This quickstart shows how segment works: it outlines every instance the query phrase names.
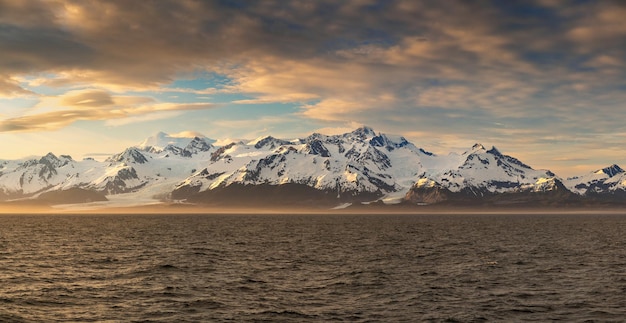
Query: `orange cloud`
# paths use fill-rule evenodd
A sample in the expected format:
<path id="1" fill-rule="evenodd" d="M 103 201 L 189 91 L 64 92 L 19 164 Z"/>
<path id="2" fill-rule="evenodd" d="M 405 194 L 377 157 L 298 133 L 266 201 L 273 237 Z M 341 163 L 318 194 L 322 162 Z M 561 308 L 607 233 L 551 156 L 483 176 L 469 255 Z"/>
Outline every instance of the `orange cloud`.
<path id="1" fill-rule="evenodd" d="M 197 110 L 214 108 L 216 105 L 209 103 L 188 103 L 184 104 L 166 103 L 158 103 L 149 98 L 121 96 L 114 96 L 107 92 L 100 90 L 81 90 L 77 91 L 71 91 L 64 95 L 56 97 L 45 97 L 25 114 L 17 117 L 0 120 L 0 132 L 26 132 L 47 131 L 60 129 L 80 120 L 101 120 L 110 121 L 112 125 L 117 125 L 148 120 L 153 120 L 166 118 L 183 111 Z"/>
<path id="2" fill-rule="evenodd" d="M 5 97 L 10 98 L 14 97 L 29 96 L 36 95 L 31 91 L 27 90 L 22 87 L 16 80 L 0 75 L 0 97 Z"/>

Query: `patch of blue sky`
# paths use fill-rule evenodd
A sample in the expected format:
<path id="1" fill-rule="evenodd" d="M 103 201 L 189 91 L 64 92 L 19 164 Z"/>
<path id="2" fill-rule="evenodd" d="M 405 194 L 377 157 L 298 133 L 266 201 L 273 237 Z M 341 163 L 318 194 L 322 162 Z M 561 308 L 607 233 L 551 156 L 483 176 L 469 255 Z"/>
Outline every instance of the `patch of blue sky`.
<path id="1" fill-rule="evenodd" d="M 125 94 L 129 95 L 144 96 L 149 96 L 161 102 L 184 103 L 196 103 L 200 102 L 205 103 L 210 103 L 223 104 L 235 101 L 250 99 L 250 97 L 239 93 L 224 93 L 218 92 L 214 93 L 190 92 L 171 90 L 164 90 L 156 92 L 129 92 Z"/>
<path id="2" fill-rule="evenodd" d="M 261 107 L 257 105 L 236 104 L 208 109 L 188 111 L 183 111 L 178 114 L 152 120 L 144 120 L 137 122 L 115 125 L 115 136 L 121 140 L 131 138 L 138 143 L 147 136 L 162 131 L 170 134 L 185 131 L 196 131 L 215 139 L 231 138 L 252 139 L 262 134 L 286 135 L 286 139 L 305 133 L 310 132 L 318 127 L 314 121 L 304 118 L 292 113 L 300 110 L 295 104 L 265 105 Z M 86 130 L 93 129 L 95 125 L 91 122 L 78 122 L 72 126 Z M 105 125 L 105 121 L 96 121 L 98 127 L 111 128 Z M 259 124 L 263 125 L 262 129 L 257 128 Z"/>
<path id="3" fill-rule="evenodd" d="M 51 96 L 57 96 L 62 94 L 66 92 L 71 89 L 70 87 L 56 86 L 50 86 L 45 84 L 39 84 L 38 80 L 43 79 L 53 80 L 59 76 L 51 73 L 49 73 L 27 76 L 26 76 L 22 82 L 20 82 L 20 86 L 25 89 L 40 95 Z"/>
<path id="4" fill-rule="evenodd" d="M 294 114 L 300 111 L 301 104 L 291 103 L 252 104 L 223 104 L 216 108 L 200 111 L 196 113 L 210 115 L 211 118 L 227 120 L 254 119 L 265 117 L 275 116 L 275 117 Z"/>
<path id="5" fill-rule="evenodd" d="M 23 109 L 27 109 L 32 107 L 39 102 L 39 98 L 32 96 L 34 97 L 5 98 L 0 98 L 0 114 L 5 115 L 3 116 L 9 115 L 13 112 L 18 113 L 22 112 Z"/>
<path id="6" fill-rule="evenodd" d="M 202 71 L 203 72 L 195 72 L 181 77 L 163 87 L 159 91 L 141 92 L 128 92 L 125 94 L 132 95 L 143 96 L 148 95 L 162 102 L 185 103 L 205 102 L 218 103 L 226 103 L 241 100 L 250 99 L 250 97 L 237 93 L 230 93 L 222 90 L 226 87 L 232 84 L 232 80 L 227 76 L 215 73 Z"/>
<path id="7" fill-rule="evenodd" d="M 232 79 L 224 75 L 212 72 L 202 71 L 198 71 L 190 74 L 181 76 L 163 88 L 178 89 L 202 90 L 211 89 L 221 89 L 228 85 L 232 84 Z"/>

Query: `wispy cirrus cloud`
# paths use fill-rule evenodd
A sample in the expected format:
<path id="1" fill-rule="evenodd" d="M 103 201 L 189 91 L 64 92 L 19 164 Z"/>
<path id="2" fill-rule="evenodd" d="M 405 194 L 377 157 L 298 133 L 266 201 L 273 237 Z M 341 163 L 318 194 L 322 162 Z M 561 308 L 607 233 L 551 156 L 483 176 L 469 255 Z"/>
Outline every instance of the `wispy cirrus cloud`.
<path id="1" fill-rule="evenodd" d="M 206 103 L 186 103 L 182 104 L 168 103 L 159 103 L 149 97 L 131 97 L 116 96 L 102 90 L 77 90 L 68 92 L 61 96 L 45 97 L 36 105 L 20 116 L 5 119 L 0 121 L 0 132 L 32 132 L 56 130 L 67 126 L 77 121 L 86 120 L 102 120 L 110 122 L 114 125 L 131 123 L 143 121 L 147 118 L 151 120 L 170 117 L 176 112 L 207 109 L 215 108 L 216 104 Z"/>
<path id="2" fill-rule="evenodd" d="M 0 75 L 0 97 L 12 98 L 17 97 L 27 96 L 31 96 L 35 95 L 35 93 L 20 86 L 19 82 L 10 78 Z"/>
<path id="3" fill-rule="evenodd" d="M 153 120 L 167 118 L 175 114 L 165 112 L 177 112 L 194 110 L 209 109 L 216 106 L 208 103 L 178 104 L 167 103 L 163 104 L 146 105 L 137 107 L 128 107 L 121 109 L 108 109 L 62 110 L 42 113 L 11 118 L 0 121 L 0 132 L 31 132 L 56 130 L 64 127 L 81 120 L 107 120 L 113 125 L 134 123 L 148 119 Z"/>

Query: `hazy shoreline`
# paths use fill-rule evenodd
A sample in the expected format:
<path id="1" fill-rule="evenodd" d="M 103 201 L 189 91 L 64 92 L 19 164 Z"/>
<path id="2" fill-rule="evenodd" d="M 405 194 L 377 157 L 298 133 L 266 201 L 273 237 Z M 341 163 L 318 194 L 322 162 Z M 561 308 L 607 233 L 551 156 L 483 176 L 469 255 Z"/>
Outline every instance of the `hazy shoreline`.
<path id="1" fill-rule="evenodd" d="M 418 206 L 396 205 L 362 205 L 338 209 L 321 207 L 303 207 L 281 206 L 268 207 L 264 206 L 249 206 L 243 207 L 162 203 L 143 206 L 97 207 L 83 207 L 79 204 L 67 205 L 48 205 L 26 204 L 0 203 L 0 214 L 260 214 L 392 214 L 591 214 L 626 214 L 626 208 L 614 207 L 597 207 L 592 206 L 578 207 L 562 207 L 556 206 L 548 207 L 544 206 L 538 207 L 527 206 L 523 207 L 495 207 L 473 206 L 444 206 L 436 205 Z"/>

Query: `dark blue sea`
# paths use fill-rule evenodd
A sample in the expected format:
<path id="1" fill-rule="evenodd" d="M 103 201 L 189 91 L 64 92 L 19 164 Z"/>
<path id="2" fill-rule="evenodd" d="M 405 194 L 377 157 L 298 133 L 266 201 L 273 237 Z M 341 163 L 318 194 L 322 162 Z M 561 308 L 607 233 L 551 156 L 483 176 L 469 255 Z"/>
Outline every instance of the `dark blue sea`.
<path id="1" fill-rule="evenodd" d="M 0 322 L 342 322 L 459 322 L 508 321 L 621 322 L 626 320 L 626 214 L 576 214 L 336 215 L 177 215 L 0 215 Z"/>

